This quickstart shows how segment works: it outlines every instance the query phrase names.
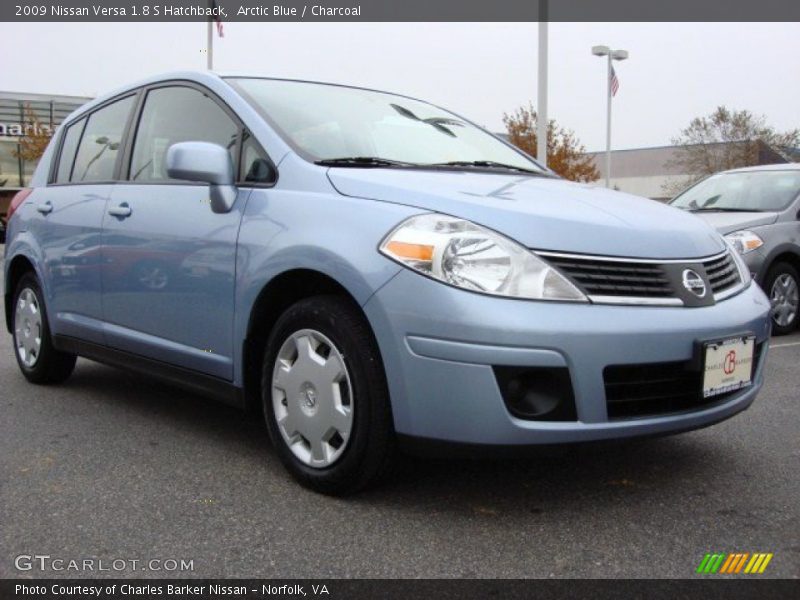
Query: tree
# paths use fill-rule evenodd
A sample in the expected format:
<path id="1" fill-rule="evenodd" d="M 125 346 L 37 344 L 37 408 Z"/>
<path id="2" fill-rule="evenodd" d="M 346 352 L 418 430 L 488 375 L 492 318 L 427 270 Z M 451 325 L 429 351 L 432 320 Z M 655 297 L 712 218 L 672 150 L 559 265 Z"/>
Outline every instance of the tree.
<path id="1" fill-rule="evenodd" d="M 664 185 L 665 192 L 674 193 L 709 175 L 720 171 L 759 164 L 761 154 L 765 151 L 776 159 L 789 157 L 800 143 L 800 128 L 780 133 L 767 124 L 765 116 L 757 116 L 746 110 L 732 110 L 720 105 L 711 115 L 694 118 L 687 127 L 682 130 L 679 135 L 671 140 L 674 145 L 679 147 L 674 157 L 667 162 L 667 166 L 686 174 L 685 181 L 672 182 Z"/>
<path id="2" fill-rule="evenodd" d="M 24 111 L 24 121 L 22 135 L 19 140 L 19 148 L 13 151 L 14 156 L 30 162 L 37 161 L 43 154 L 52 137 L 52 130 L 50 126 L 42 123 L 41 122 L 29 104 L 26 104 Z"/>
<path id="3" fill-rule="evenodd" d="M 585 154 L 585 148 L 579 141 L 573 131 L 558 126 L 552 118 L 548 123 L 547 166 L 560 175 L 568 180 L 587 182 L 599 179 L 600 175 L 593 161 L 592 157 Z M 513 114 L 503 114 L 503 120 L 511 143 L 532 156 L 536 156 L 537 150 L 537 112 L 530 106 L 518 108 Z"/>

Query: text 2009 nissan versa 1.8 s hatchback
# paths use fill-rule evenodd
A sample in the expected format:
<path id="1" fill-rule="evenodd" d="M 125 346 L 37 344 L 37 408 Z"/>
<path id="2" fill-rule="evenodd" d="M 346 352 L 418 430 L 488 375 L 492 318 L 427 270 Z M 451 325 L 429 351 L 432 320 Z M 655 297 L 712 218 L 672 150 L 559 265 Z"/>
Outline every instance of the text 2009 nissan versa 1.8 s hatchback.
<path id="1" fill-rule="evenodd" d="M 78 355 L 155 374 L 243 405 L 262 406 L 270 436 L 284 465 L 302 484 L 327 493 L 353 492 L 383 473 L 397 448 L 429 449 L 443 443 L 482 449 L 585 441 L 685 431 L 723 420 L 750 406 L 761 384 L 770 325 L 769 303 L 740 259 L 719 234 L 697 217 L 655 202 L 559 179 L 521 152 L 457 115 L 409 97 L 356 88 L 296 81 L 184 73 L 146 80 L 90 103 L 69 117 L 57 132 L 27 189 L 13 200 L 5 262 L 6 318 L 21 371 L 34 384 L 66 380 Z"/>

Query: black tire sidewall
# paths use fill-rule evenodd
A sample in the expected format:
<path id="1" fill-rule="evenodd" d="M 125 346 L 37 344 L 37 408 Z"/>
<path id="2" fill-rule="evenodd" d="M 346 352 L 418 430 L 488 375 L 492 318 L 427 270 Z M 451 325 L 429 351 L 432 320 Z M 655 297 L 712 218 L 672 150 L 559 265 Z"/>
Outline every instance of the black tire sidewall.
<path id="1" fill-rule="evenodd" d="M 794 280 L 796 284 L 800 286 L 800 277 L 796 269 L 790 264 L 781 262 L 771 266 L 765 279 L 765 284 L 764 289 L 770 300 L 772 297 L 772 289 L 775 282 L 781 275 L 786 274 L 790 275 Z M 796 330 L 800 321 L 800 310 L 795 316 L 794 320 L 789 326 L 780 326 L 772 319 L 772 325 L 773 335 L 786 335 Z"/>
<path id="2" fill-rule="evenodd" d="M 284 312 L 275 325 L 267 342 L 262 374 L 262 404 L 270 438 L 284 466 L 305 486 L 323 493 L 344 494 L 358 490 L 377 474 L 381 457 L 388 453 L 393 434 L 384 372 L 377 346 L 365 320 L 347 299 L 331 296 L 320 296 L 299 301 Z M 301 329 L 313 329 L 327 336 L 342 354 L 350 379 L 353 407 L 353 424 L 349 440 L 343 454 L 334 464 L 324 468 L 312 468 L 295 457 L 278 429 L 272 404 L 272 373 L 279 349 L 290 335 Z"/>

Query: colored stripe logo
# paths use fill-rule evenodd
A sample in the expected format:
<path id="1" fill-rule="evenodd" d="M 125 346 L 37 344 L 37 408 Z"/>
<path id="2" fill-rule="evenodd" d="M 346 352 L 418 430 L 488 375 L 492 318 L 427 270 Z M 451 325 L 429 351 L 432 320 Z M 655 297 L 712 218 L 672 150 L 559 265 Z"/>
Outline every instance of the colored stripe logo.
<path id="1" fill-rule="evenodd" d="M 762 574 L 773 557 L 773 553 L 707 553 L 697 568 L 696 573 L 703 574 L 737 574 L 741 573 L 748 574 Z"/>

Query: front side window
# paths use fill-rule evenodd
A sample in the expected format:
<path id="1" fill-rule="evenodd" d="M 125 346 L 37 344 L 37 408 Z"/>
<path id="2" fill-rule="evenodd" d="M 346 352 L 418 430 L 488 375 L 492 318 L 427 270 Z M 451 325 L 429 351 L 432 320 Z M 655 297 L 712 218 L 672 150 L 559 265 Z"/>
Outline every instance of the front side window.
<path id="1" fill-rule="evenodd" d="M 129 96 L 94 112 L 89 116 L 81 137 L 70 180 L 75 183 L 107 181 L 112 180 L 114 176 L 114 170 L 124 131 L 130 111 L 134 103 L 134 96 Z"/>
<path id="2" fill-rule="evenodd" d="M 84 127 L 86 123 L 86 118 L 81 120 L 69 126 L 64 135 L 64 141 L 62 145 L 55 181 L 57 183 L 65 183 L 69 182 L 75 160 L 76 153 Z"/>
<path id="3" fill-rule="evenodd" d="M 387 93 L 331 85 L 291 81 L 231 77 L 230 82 L 251 104 L 260 109 L 286 141 L 312 161 L 322 161 L 350 157 L 368 157 L 426 166 L 450 163 L 498 163 L 536 172 L 543 172 L 538 164 L 481 129 L 446 111 L 427 103 Z"/>
<path id="4" fill-rule="evenodd" d="M 249 133 L 245 133 L 242 147 L 241 170 L 239 176 L 239 180 L 246 183 L 265 184 L 270 184 L 275 182 L 275 172 L 263 149 L 258 143 Z"/>
<path id="5" fill-rule="evenodd" d="M 166 172 L 165 158 L 168 148 L 175 143 L 190 141 L 200 141 L 214 143 L 228 149 L 233 159 L 238 137 L 238 126 L 213 99 L 196 89 L 176 86 L 155 89 L 148 92 L 138 127 L 131 160 L 130 179 L 139 182 L 176 181 L 169 178 Z"/>
<path id="6" fill-rule="evenodd" d="M 755 171 L 732 173 L 723 173 L 709 177 L 689 189 L 674 199 L 671 205 L 693 211 L 728 211 L 767 212 L 784 210 L 800 193 L 800 170 L 777 170 L 775 171 Z"/>

